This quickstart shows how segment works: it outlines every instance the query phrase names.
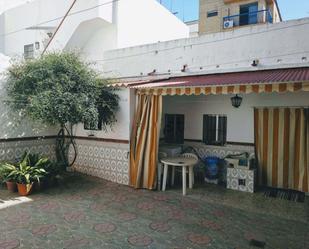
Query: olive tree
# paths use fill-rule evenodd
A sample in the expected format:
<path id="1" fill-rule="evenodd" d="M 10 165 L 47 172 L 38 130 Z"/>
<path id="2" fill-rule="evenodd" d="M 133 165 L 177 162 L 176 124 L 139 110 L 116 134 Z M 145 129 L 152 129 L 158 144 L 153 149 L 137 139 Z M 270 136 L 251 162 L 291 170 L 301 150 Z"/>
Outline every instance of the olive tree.
<path id="1" fill-rule="evenodd" d="M 15 63 L 8 69 L 7 80 L 7 92 L 9 99 L 7 103 L 14 110 L 23 112 L 26 116 L 35 121 L 47 125 L 59 127 L 59 132 L 57 138 L 56 154 L 59 162 L 65 167 L 73 164 L 76 158 L 76 150 L 72 127 L 79 123 L 95 124 L 100 120 L 104 130 L 108 126 L 112 126 L 116 120 L 115 115 L 118 108 L 118 96 L 112 88 L 107 87 L 107 81 L 100 78 L 97 72 L 91 68 L 75 53 L 51 53 L 38 58 L 30 60 L 25 60 Z M 74 147 L 75 155 L 73 162 L 69 163 L 68 158 L 68 150 L 71 145 Z"/>

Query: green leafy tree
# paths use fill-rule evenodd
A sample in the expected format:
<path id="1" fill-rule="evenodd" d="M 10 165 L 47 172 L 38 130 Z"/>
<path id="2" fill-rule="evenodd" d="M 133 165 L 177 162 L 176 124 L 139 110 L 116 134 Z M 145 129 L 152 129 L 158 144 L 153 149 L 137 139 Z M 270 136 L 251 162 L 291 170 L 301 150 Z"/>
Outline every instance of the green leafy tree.
<path id="1" fill-rule="evenodd" d="M 14 64 L 9 68 L 7 78 L 7 92 L 9 99 L 8 103 L 10 107 L 17 111 L 21 111 L 32 120 L 41 122 L 43 124 L 59 127 L 56 153 L 59 161 L 65 167 L 73 164 L 76 158 L 76 150 L 72 127 L 78 123 L 95 124 L 101 119 L 103 130 L 108 126 L 112 126 L 116 120 L 115 113 L 117 112 L 119 99 L 114 89 L 107 87 L 107 81 L 102 79 L 98 76 L 97 72 L 90 68 L 88 64 L 84 63 L 76 53 L 50 53 L 36 59 L 22 61 Z M 75 155 L 73 162 L 68 163 L 68 149 L 73 144 Z"/>

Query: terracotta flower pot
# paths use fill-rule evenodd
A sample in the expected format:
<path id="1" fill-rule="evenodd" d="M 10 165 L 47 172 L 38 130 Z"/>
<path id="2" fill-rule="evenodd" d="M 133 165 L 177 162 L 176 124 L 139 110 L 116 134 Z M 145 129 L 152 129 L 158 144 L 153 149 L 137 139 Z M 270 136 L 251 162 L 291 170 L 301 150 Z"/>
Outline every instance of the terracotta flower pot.
<path id="1" fill-rule="evenodd" d="M 19 195 L 24 196 L 26 196 L 30 194 L 32 190 L 33 185 L 32 183 L 30 184 L 21 184 L 17 183 L 17 186 Z"/>
<path id="2" fill-rule="evenodd" d="M 11 192 L 16 192 L 17 191 L 17 187 L 15 182 L 6 182 L 7 189 Z"/>

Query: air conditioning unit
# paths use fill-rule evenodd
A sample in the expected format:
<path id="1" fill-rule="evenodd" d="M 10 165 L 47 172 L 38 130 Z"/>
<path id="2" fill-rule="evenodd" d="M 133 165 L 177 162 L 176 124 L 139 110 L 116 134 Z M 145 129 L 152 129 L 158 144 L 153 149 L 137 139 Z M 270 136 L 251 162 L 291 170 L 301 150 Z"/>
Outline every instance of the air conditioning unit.
<path id="1" fill-rule="evenodd" d="M 224 22 L 224 29 L 231 28 L 235 25 L 234 24 L 233 20 L 227 20 L 225 21 Z"/>

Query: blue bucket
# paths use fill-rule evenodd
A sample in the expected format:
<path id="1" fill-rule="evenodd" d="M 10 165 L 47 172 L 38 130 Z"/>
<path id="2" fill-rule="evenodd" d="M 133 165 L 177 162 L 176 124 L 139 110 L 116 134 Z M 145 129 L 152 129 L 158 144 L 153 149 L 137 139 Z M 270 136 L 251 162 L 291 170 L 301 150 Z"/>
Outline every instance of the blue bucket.
<path id="1" fill-rule="evenodd" d="M 209 179 L 217 179 L 218 177 L 218 166 L 220 159 L 221 158 L 215 157 L 207 157 L 203 159 L 206 164 L 206 177 Z"/>

